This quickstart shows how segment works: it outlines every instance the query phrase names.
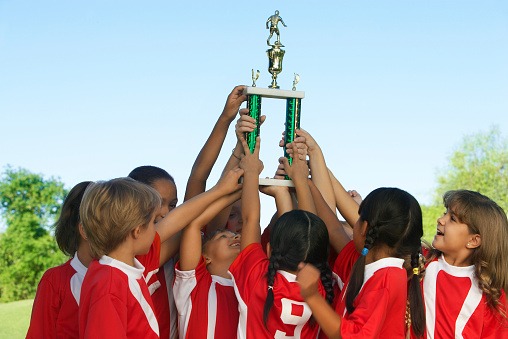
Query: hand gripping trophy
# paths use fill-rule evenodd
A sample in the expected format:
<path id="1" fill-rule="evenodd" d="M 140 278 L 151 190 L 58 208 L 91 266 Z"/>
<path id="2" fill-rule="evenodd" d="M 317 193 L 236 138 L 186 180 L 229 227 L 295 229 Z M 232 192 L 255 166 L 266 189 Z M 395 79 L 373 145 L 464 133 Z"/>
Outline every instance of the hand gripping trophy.
<path id="1" fill-rule="evenodd" d="M 272 82 L 269 88 L 262 88 L 256 87 L 255 82 L 259 76 L 259 71 L 255 74 L 253 69 L 252 74 L 253 86 L 245 88 L 244 92 L 247 96 L 247 106 L 249 110 L 249 115 L 255 118 L 257 127 L 252 133 L 246 133 L 245 137 L 251 151 L 253 152 L 256 138 L 259 134 L 259 121 L 261 114 L 261 97 L 269 98 L 286 99 L 286 108 L 285 139 L 286 143 L 291 143 L 295 137 L 295 131 L 300 128 L 301 101 L 304 97 L 305 93 L 300 91 L 296 91 L 295 85 L 299 80 L 299 75 L 295 73 L 292 90 L 280 90 L 276 80 L 278 75 L 282 70 L 282 62 L 285 52 L 281 47 L 285 47 L 280 43 L 280 34 L 277 23 L 281 22 L 284 27 L 287 27 L 279 15 L 278 9 L 274 15 L 270 16 L 266 23 L 266 28 L 270 30 L 270 34 L 267 40 L 267 44 L 271 47 L 267 52 L 269 63 L 268 71 L 272 74 Z M 260 185 L 271 185 L 294 186 L 287 176 L 286 180 L 266 179 L 260 179 Z M 292 159 L 284 146 L 284 155 L 292 164 Z M 275 32 L 277 39 L 273 44 L 270 44 L 270 40 Z"/>

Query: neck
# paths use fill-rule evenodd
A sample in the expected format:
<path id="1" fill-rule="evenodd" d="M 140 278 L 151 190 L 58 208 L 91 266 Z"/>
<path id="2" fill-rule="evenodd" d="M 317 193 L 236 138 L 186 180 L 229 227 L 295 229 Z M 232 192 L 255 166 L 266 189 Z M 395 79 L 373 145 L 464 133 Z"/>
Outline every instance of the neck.
<path id="1" fill-rule="evenodd" d="M 88 268 L 90 264 L 93 259 L 89 245 L 87 242 L 80 242 L 80 243 L 77 250 L 77 256 L 79 260 L 84 266 Z"/>
<path id="2" fill-rule="evenodd" d="M 130 249 L 128 246 L 121 246 L 124 244 L 120 244 L 116 249 L 108 253 L 107 255 L 112 258 L 122 262 L 133 267 L 134 267 L 134 262 L 135 254 Z"/>
<path id="3" fill-rule="evenodd" d="M 369 264 L 374 262 L 378 260 L 390 257 L 393 257 L 393 249 L 388 246 L 385 244 L 380 244 L 370 249 L 366 256 L 365 260 L 365 264 Z"/>
<path id="4" fill-rule="evenodd" d="M 444 258 L 446 262 L 450 265 L 458 267 L 465 267 L 473 265 L 471 252 L 470 254 L 468 249 L 466 254 L 465 250 L 455 254 L 449 254 L 443 253 Z"/>
<path id="5" fill-rule="evenodd" d="M 222 277 L 227 279 L 231 279 L 231 277 L 229 273 L 228 274 L 229 266 L 225 267 L 224 266 L 211 263 L 206 266 L 206 267 L 208 271 L 211 275 L 214 275 Z"/>

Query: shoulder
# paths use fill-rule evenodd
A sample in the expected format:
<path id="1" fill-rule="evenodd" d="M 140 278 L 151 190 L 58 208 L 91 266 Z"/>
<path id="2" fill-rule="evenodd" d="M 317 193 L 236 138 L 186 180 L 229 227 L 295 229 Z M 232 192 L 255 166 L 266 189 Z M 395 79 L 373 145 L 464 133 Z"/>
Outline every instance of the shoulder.
<path id="1" fill-rule="evenodd" d="M 46 284 L 44 283 L 50 284 L 55 286 L 65 284 L 76 272 L 70 264 L 71 258 L 67 262 L 59 266 L 48 269 L 43 275 L 41 279 L 40 284 Z"/>

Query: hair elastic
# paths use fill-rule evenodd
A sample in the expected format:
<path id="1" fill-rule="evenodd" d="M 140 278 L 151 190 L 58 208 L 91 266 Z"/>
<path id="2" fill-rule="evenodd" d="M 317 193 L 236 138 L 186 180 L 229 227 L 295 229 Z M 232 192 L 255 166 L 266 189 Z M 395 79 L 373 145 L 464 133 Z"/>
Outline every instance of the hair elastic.
<path id="1" fill-rule="evenodd" d="M 268 290 L 273 290 L 273 286 L 268 286 Z"/>
<path id="2" fill-rule="evenodd" d="M 413 274 L 415 275 L 419 275 L 419 268 L 413 268 Z"/>
<path id="3" fill-rule="evenodd" d="M 365 255 L 363 256 L 367 255 L 367 254 L 369 250 L 366 248 L 364 248 L 361 253 L 361 255 Z"/>

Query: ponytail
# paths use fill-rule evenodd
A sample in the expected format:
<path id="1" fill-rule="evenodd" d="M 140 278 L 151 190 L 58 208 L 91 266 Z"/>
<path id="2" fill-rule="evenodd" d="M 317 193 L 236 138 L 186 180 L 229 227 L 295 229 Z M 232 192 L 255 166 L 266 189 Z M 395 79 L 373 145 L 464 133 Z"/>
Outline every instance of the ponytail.
<path id="1" fill-rule="evenodd" d="M 366 255 L 373 246 L 378 236 L 378 227 L 369 227 L 366 236 L 365 247 L 360 256 L 355 263 L 353 267 L 347 287 L 346 296 L 346 306 L 348 313 L 352 314 L 355 309 L 353 305 L 354 301 L 359 293 L 364 282 L 364 278 L 365 266 Z"/>
<path id="2" fill-rule="evenodd" d="M 425 316 L 425 311 L 420 279 L 422 272 L 420 265 L 420 257 L 421 247 L 417 251 L 411 254 L 411 262 L 412 274 L 410 280 L 408 291 L 408 301 L 407 305 L 409 309 L 408 327 L 411 325 L 413 332 L 417 338 L 422 338 L 425 333 L 425 325 L 426 321 Z"/>

